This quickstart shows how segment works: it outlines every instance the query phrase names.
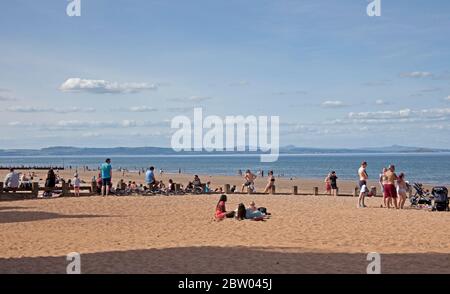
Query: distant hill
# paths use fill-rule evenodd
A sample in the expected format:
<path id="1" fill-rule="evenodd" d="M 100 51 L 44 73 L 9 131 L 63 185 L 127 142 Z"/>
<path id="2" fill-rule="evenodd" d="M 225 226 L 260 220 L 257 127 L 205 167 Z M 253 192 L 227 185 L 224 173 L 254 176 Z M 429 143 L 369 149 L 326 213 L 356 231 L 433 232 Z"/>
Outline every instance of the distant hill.
<path id="1" fill-rule="evenodd" d="M 0 150 L 0 156 L 116 156 L 121 155 L 125 156 L 134 155 L 153 155 L 194 154 L 194 152 L 175 152 L 172 148 L 154 147 L 125 147 L 103 148 L 89 148 L 67 147 L 51 147 L 39 149 L 16 149 Z M 280 147 L 280 154 L 307 154 L 360 153 L 427 153 L 450 152 L 450 149 L 439 149 L 416 147 L 412 147 L 395 145 L 387 147 L 371 147 L 354 149 L 336 148 L 310 148 L 291 146 Z M 211 152 L 203 152 L 203 154 L 254 154 L 259 152 Z M 197 151 L 195 154 L 199 154 Z"/>

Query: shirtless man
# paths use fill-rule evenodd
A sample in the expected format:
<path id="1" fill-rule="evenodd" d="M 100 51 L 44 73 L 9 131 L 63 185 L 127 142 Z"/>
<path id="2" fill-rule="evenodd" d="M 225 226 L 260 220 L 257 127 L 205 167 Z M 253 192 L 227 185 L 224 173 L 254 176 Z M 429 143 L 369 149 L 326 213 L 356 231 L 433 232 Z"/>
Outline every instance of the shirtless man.
<path id="1" fill-rule="evenodd" d="M 363 161 L 358 171 L 359 181 L 360 194 L 359 195 L 357 208 L 365 208 L 366 206 L 364 202 L 365 196 L 367 193 L 366 188 L 367 190 L 367 185 L 368 175 L 366 171 L 367 166 L 367 162 Z M 366 187 L 363 189 L 364 185 Z"/>
<path id="2" fill-rule="evenodd" d="M 241 192 L 244 192 L 244 188 L 247 187 L 254 186 L 254 181 L 257 177 L 257 176 L 253 174 L 250 170 L 247 170 L 245 174 L 244 179 L 247 181 L 242 185 L 242 189 Z"/>
<path id="3" fill-rule="evenodd" d="M 398 209 L 397 197 L 396 182 L 398 178 L 395 172 L 395 166 L 391 164 L 385 174 L 384 195 L 384 196 L 387 200 L 387 208 L 390 208 L 392 203 L 393 202 L 396 209 Z"/>

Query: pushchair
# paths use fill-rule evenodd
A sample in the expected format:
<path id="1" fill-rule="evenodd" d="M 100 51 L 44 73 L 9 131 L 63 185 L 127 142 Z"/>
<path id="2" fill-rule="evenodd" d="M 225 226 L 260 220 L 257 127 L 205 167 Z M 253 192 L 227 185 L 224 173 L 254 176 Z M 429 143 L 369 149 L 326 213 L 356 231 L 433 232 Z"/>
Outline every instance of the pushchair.
<path id="1" fill-rule="evenodd" d="M 415 194 L 414 195 L 410 197 L 411 206 L 414 207 L 418 207 L 423 205 L 430 206 L 432 205 L 432 197 L 431 193 L 423 188 L 423 184 L 419 183 L 414 183 L 413 186 L 415 190 Z"/>
<path id="2" fill-rule="evenodd" d="M 432 189 L 433 201 L 433 205 L 432 210 L 435 211 L 450 211 L 449 204 L 448 194 L 448 190 L 447 188 L 442 186 L 443 187 L 435 187 Z"/>

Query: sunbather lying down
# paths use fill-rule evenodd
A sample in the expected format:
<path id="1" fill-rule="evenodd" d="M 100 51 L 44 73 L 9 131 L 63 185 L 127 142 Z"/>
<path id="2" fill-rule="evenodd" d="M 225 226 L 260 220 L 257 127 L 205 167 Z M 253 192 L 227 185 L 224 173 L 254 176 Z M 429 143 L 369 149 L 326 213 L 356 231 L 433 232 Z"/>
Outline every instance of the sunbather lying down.
<path id="1" fill-rule="evenodd" d="M 267 209 L 262 207 L 261 208 L 257 208 L 255 203 L 253 200 L 250 204 L 250 206 L 246 209 L 246 213 L 245 218 L 248 219 L 256 221 L 259 221 L 270 218 L 271 213 L 267 213 Z"/>

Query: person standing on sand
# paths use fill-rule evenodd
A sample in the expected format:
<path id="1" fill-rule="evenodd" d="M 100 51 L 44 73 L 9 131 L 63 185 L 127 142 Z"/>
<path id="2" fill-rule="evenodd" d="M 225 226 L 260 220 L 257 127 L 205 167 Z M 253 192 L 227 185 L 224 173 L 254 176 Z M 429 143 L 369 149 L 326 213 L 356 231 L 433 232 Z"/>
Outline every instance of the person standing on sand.
<path id="1" fill-rule="evenodd" d="M 80 191 L 81 181 L 78 174 L 76 173 L 75 172 L 73 180 L 74 192 L 75 196 L 78 197 L 80 196 Z"/>
<path id="2" fill-rule="evenodd" d="M 275 183 L 275 177 L 273 175 L 273 171 L 269 171 L 268 176 L 268 182 L 264 191 L 264 194 L 268 193 L 271 190 Z"/>
<path id="3" fill-rule="evenodd" d="M 397 192 L 395 184 L 398 178 L 396 174 L 395 173 L 395 166 L 391 164 L 385 174 L 385 179 L 386 177 L 384 188 L 384 197 L 387 198 L 387 208 L 390 208 L 392 203 L 393 202 L 396 209 L 398 209 L 397 196 Z"/>
<path id="4" fill-rule="evenodd" d="M 257 177 L 257 176 L 253 174 L 250 170 L 247 170 L 245 175 L 244 177 L 246 181 L 242 186 L 241 192 L 244 192 L 244 188 L 247 187 L 247 188 L 252 187 L 254 187 L 254 181 Z"/>
<path id="5" fill-rule="evenodd" d="M 365 196 L 367 193 L 367 185 L 368 175 L 366 171 L 367 166 L 367 162 L 365 160 L 361 165 L 358 171 L 359 181 L 359 186 L 360 190 L 357 207 L 359 208 L 363 208 L 367 207 L 364 202 L 365 198 Z M 363 189 L 363 186 L 365 186 L 365 189 Z"/>
<path id="6" fill-rule="evenodd" d="M 111 159 L 107 158 L 101 167 L 101 174 L 102 182 L 101 195 L 104 196 L 108 196 L 110 191 L 111 182 L 112 176 L 112 172 Z"/>
<path id="7" fill-rule="evenodd" d="M 384 195 L 384 186 L 386 182 L 386 177 L 385 175 L 387 171 L 387 168 L 383 168 L 383 169 L 380 175 L 379 176 L 379 183 L 381 187 L 381 191 L 383 196 L 383 201 L 384 207 L 387 207 L 386 197 Z"/>
<path id="8" fill-rule="evenodd" d="M 325 194 L 331 196 L 331 186 L 330 179 L 331 173 L 329 173 L 326 177 L 324 181 L 326 190 Z"/>
<path id="9" fill-rule="evenodd" d="M 330 183 L 332 191 L 332 195 L 335 196 L 337 196 L 337 189 L 338 191 L 337 180 L 338 178 L 335 171 L 332 171 L 329 178 L 330 179 Z"/>
<path id="10" fill-rule="evenodd" d="M 401 209 L 403 209 L 407 198 L 407 192 L 408 188 L 405 179 L 405 175 L 404 173 L 400 173 L 397 180 L 397 184 L 398 202 L 398 207 Z"/>

